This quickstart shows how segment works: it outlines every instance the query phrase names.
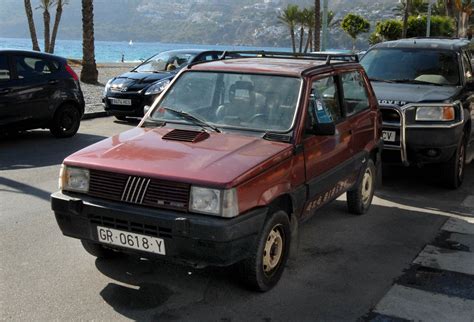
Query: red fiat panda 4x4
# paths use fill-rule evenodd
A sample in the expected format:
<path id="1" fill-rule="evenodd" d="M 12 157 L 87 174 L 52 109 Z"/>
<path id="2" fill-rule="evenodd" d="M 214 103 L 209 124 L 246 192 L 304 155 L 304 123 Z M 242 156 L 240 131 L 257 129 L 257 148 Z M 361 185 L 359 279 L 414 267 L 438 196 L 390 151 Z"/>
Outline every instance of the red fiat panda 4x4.
<path id="1" fill-rule="evenodd" d="M 265 291 L 274 286 L 282 276 L 291 245 L 297 237 L 298 225 L 315 213 L 317 209 L 346 192 L 348 210 L 358 215 L 367 212 L 372 200 L 381 150 L 381 127 L 377 100 L 365 73 L 353 55 L 314 55 L 294 56 L 288 53 L 239 52 L 240 57 L 190 65 L 179 73 L 162 95 L 158 98 L 137 127 L 83 149 L 66 158 L 60 172 L 60 191 L 52 195 L 52 206 L 58 223 L 64 235 L 80 239 L 85 249 L 94 256 L 105 257 L 122 252 L 132 252 L 144 257 L 156 256 L 201 267 L 209 265 L 225 266 L 240 264 L 243 280 L 254 289 Z"/>

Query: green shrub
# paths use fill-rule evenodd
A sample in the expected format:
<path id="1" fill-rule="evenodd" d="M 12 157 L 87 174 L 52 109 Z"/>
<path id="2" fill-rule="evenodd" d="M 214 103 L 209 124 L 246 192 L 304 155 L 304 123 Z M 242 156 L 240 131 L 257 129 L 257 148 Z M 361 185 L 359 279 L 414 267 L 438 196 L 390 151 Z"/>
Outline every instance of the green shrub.
<path id="1" fill-rule="evenodd" d="M 379 35 L 385 40 L 389 41 L 392 40 L 396 40 L 402 37 L 402 22 L 398 20 L 394 19 L 390 19 L 377 23 L 376 27 L 375 32 Z"/>
<path id="2" fill-rule="evenodd" d="M 453 19 L 449 17 L 443 16 L 431 16 L 431 27 L 430 36 L 452 37 L 455 32 L 455 23 Z M 408 22 L 407 37 L 426 37 L 427 20 L 426 16 L 417 17 L 413 16 L 409 16 Z"/>

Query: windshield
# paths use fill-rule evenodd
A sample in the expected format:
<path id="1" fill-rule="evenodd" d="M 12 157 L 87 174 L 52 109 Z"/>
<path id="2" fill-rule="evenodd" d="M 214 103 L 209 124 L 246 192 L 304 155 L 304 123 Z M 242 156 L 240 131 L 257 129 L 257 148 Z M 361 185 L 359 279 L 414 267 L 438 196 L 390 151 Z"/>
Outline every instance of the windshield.
<path id="1" fill-rule="evenodd" d="M 364 67 L 370 79 L 377 80 L 422 83 L 441 85 L 458 85 L 460 81 L 457 57 L 454 52 L 434 50 L 406 49 L 398 48 L 391 48 L 389 49 L 374 49 L 367 52 L 361 61 L 361 65 Z"/>
<path id="2" fill-rule="evenodd" d="M 164 52 L 154 56 L 143 63 L 133 70 L 136 72 L 161 72 L 172 71 L 181 68 L 191 62 L 191 61 L 197 54 L 193 54 L 184 52 Z"/>
<path id="3" fill-rule="evenodd" d="M 225 127 L 263 131 L 288 131 L 292 126 L 300 90 L 301 79 L 297 78 L 267 75 L 211 72 L 186 72 L 174 83 L 153 113 L 151 118 L 158 121 L 188 122 L 181 117 L 165 109 L 166 108 L 185 112 L 199 118 L 201 120 L 219 127 Z"/>

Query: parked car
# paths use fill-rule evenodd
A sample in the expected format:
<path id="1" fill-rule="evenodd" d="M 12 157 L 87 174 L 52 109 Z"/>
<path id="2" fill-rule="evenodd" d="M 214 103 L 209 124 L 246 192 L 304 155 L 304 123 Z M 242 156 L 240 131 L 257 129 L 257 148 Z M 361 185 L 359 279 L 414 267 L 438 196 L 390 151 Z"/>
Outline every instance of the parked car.
<path id="1" fill-rule="evenodd" d="M 474 117 L 474 109 L 472 101 L 474 86 L 474 81 L 469 48 L 469 41 L 460 39 L 444 39 L 429 38 L 425 39 L 406 39 L 382 43 L 373 47 L 364 55 L 361 62 L 371 80 L 378 98 L 383 118 L 384 162 L 420 166 L 428 164 L 438 164 L 441 168 L 440 174 L 448 187 L 455 188 L 459 187 L 463 181 L 465 164 L 474 158 L 474 135 L 472 128 Z"/>
<path id="2" fill-rule="evenodd" d="M 85 104 L 78 77 L 68 64 L 65 58 L 39 52 L 16 50 L 0 50 L 0 132 L 4 132 L 42 128 L 49 128 L 52 134 L 57 137 L 71 137 L 78 131 L 83 114 Z"/>
<path id="3" fill-rule="evenodd" d="M 179 73 L 136 128 L 97 143 L 66 158 L 61 169 L 60 190 L 52 195 L 52 205 L 58 224 L 64 235 L 80 239 L 87 252 L 98 257 L 109 257 L 124 252 L 179 261 L 199 267 L 210 265 L 225 266 L 240 263 L 243 280 L 256 290 L 265 291 L 274 286 L 281 277 L 292 245 L 297 247 L 298 225 L 309 218 L 323 205 L 346 193 L 348 210 L 357 215 L 368 212 L 373 197 L 381 151 L 381 126 L 377 100 L 364 70 L 356 61 L 356 56 L 339 57 L 343 61 L 334 61 L 329 55 L 308 55 L 296 58 L 288 53 L 273 53 L 252 52 L 239 54 L 243 57 L 190 65 Z"/>
<path id="4" fill-rule="evenodd" d="M 105 87 L 103 101 L 106 112 L 120 120 L 126 120 L 127 116 L 134 117 L 142 117 L 144 114 L 144 106 L 151 106 L 156 97 L 161 93 L 180 70 L 189 64 L 202 61 L 208 61 L 216 59 L 222 54 L 222 51 L 191 49 L 186 50 L 178 50 L 166 51 L 153 56 L 134 68 L 129 72 L 123 74 L 108 81 Z"/>

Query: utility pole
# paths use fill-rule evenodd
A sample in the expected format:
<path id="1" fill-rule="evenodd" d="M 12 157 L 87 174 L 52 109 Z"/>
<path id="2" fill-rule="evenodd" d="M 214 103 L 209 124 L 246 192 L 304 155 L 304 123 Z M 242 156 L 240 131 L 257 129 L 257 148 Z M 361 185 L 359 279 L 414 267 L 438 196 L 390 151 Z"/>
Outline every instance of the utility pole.
<path id="1" fill-rule="evenodd" d="M 322 27 L 322 36 L 321 47 L 321 51 L 326 51 L 327 47 L 327 42 L 328 36 L 327 38 L 328 28 L 328 0 L 323 0 L 323 8 Z"/>
<path id="2" fill-rule="evenodd" d="M 429 0 L 428 9 L 427 18 L 427 22 L 426 37 L 429 38 L 430 36 L 431 22 L 431 18 L 432 10 L 433 0 Z"/>

